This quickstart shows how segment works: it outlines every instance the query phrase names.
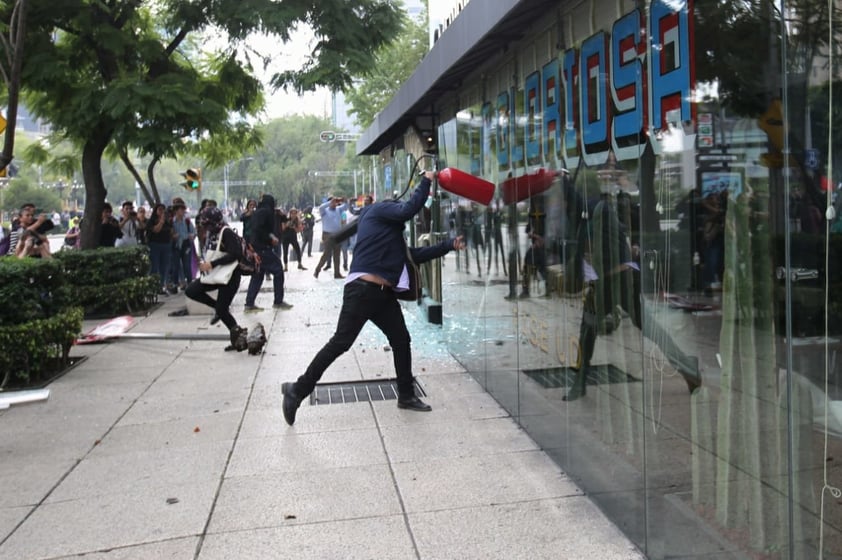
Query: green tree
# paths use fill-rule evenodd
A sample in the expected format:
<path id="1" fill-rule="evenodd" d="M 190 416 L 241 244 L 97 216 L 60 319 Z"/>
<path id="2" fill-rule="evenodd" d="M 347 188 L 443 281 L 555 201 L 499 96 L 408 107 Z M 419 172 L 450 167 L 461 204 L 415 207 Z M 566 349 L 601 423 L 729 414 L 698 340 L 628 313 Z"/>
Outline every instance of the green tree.
<path id="1" fill-rule="evenodd" d="M 263 190 L 274 195 L 279 204 L 300 206 L 308 202 L 312 205 L 312 200 L 327 191 L 334 189 L 334 183 L 328 179 L 313 175 L 315 171 L 336 171 L 345 146 L 338 142 L 320 142 L 318 133 L 331 127 L 327 119 L 311 116 L 296 115 L 274 120 L 267 124 L 263 130 L 265 142 L 264 148 L 255 153 L 255 161 L 266 184 Z"/>
<path id="2" fill-rule="evenodd" d="M 16 125 L 21 85 L 21 79 L 25 51 L 24 46 L 26 36 L 27 4 L 26 0 L 15 0 L 8 5 L 9 17 L 0 21 L 0 47 L 5 56 L 0 58 L 0 70 L 6 89 L 6 126 L 3 149 L 0 155 L 0 169 L 5 169 L 12 161 L 14 152 Z"/>
<path id="3" fill-rule="evenodd" d="M 258 110 L 263 100 L 253 57 L 243 57 L 245 39 L 253 32 L 267 33 L 286 43 L 291 29 L 303 23 L 311 27 L 318 42 L 303 67 L 272 76 L 273 87 L 291 87 L 302 93 L 323 85 L 339 90 L 350 86 L 351 76 L 360 74 L 372 64 L 375 50 L 395 34 L 401 12 L 392 0 L 325 0 L 279 4 L 271 0 L 110 0 L 93 3 L 83 0 L 27 0 L 28 11 L 22 84 L 32 111 L 50 122 L 56 132 L 80 146 L 86 194 L 85 223 L 81 245 L 92 248 L 98 239 L 99 216 L 107 194 L 100 163 L 109 143 L 115 142 L 118 152 L 126 154 L 131 147 L 152 158 L 151 170 L 160 159 L 183 153 L 184 143 L 231 131 L 231 123 L 241 122 Z M 199 49 L 198 41 L 213 32 L 226 46 Z M 10 5 L 0 5 L 0 21 L 8 23 L 13 15 Z"/>
<path id="4" fill-rule="evenodd" d="M 41 188 L 27 180 L 16 180 L 11 182 L 8 187 L 4 187 L 3 199 L 3 203 L 6 208 L 15 209 L 19 209 L 23 204 L 30 203 L 35 204 L 36 208 L 39 212 L 52 212 L 56 210 L 60 211 L 62 207 L 60 197 L 55 190 Z"/>
<path id="5" fill-rule="evenodd" d="M 426 26 L 426 12 L 421 21 L 404 16 L 400 32 L 394 41 L 383 46 L 376 54 L 376 62 L 363 73 L 353 89 L 345 95 L 351 107 L 350 113 L 354 115 L 357 123 L 364 128 L 368 127 L 373 121 L 375 117 L 391 100 L 405 81 L 411 76 L 426 54 L 428 43 L 428 34 Z"/>

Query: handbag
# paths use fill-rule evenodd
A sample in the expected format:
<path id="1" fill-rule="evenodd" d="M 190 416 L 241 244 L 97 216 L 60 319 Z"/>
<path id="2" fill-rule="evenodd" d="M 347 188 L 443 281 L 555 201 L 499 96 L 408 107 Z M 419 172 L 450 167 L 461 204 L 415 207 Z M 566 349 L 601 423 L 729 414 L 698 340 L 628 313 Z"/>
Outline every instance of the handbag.
<path id="1" fill-rule="evenodd" d="M 228 263 L 214 266 L 211 270 L 201 275 L 200 280 L 201 284 L 224 285 L 228 283 L 239 264 L 238 259 Z M 210 262 L 220 259 L 228 254 L 221 250 L 221 242 L 225 228 L 220 233 L 217 243 L 216 249 L 207 249 L 205 256 L 205 261 Z"/>

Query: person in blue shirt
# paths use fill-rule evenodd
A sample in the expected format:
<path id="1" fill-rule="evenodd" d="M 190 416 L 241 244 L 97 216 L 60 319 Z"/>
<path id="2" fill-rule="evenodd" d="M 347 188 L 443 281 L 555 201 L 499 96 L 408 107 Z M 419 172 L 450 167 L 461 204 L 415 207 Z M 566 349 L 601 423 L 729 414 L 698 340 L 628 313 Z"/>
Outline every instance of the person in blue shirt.
<path id="1" fill-rule="evenodd" d="M 407 202 L 391 200 L 379 202 L 363 208 L 358 221 L 357 240 L 349 274 L 345 282 L 343 301 L 335 333 L 327 343 L 315 356 L 305 372 L 295 382 L 282 384 L 284 418 L 289 425 L 293 425 L 299 404 L 314 390 L 316 384 L 330 365 L 351 347 L 365 324 L 370 320 L 385 334 L 393 351 L 397 379 L 399 408 L 416 411 L 430 411 L 431 407 L 415 396 L 411 360 L 410 336 L 406 326 L 399 301 L 400 292 L 409 290 L 409 276 L 408 255 L 416 265 L 443 256 L 452 250 L 464 249 L 465 244 L 461 237 L 446 240 L 433 246 L 408 248 L 403 235 L 405 223 L 422 210 L 429 194 L 434 172 L 427 172 Z"/>
<path id="2" fill-rule="evenodd" d="M 323 267 L 325 269 L 330 268 L 330 261 L 333 261 L 334 278 L 339 279 L 344 278 L 339 269 L 341 249 L 341 244 L 333 242 L 332 236 L 337 233 L 342 227 L 342 214 L 348 210 L 348 205 L 343 197 L 331 197 L 319 207 L 319 212 L 321 216 L 322 228 L 323 254 L 315 270 L 314 275 L 317 279 Z"/>

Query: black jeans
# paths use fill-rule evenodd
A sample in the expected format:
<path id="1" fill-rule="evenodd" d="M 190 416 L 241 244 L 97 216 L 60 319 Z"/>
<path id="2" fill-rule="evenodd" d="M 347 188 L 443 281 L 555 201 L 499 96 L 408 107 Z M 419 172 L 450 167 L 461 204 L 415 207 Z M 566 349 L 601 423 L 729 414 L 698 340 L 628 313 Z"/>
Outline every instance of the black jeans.
<path id="1" fill-rule="evenodd" d="M 269 273 L 273 275 L 274 304 L 279 304 L 283 302 L 284 298 L 284 273 L 282 264 L 280 259 L 275 253 L 271 247 L 258 249 L 257 251 L 261 259 L 261 267 L 259 272 L 252 275 L 248 288 L 245 302 L 246 306 L 251 306 L 255 305 L 256 298 L 263 283 L 265 274 Z"/>
<path id="2" fill-rule="evenodd" d="M 392 350 L 397 379 L 399 398 L 411 398 L 414 394 L 413 379 L 411 364 L 410 336 L 405 323 L 400 304 L 392 290 L 360 279 L 345 285 L 342 308 L 339 317 L 336 331 L 330 340 L 315 356 L 305 372 L 296 382 L 294 389 L 297 396 L 303 399 L 311 393 L 327 368 L 340 356 L 350 349 L 366 322 L 370 320 L 386 335 Z"/>
<path id="3" fill-rule="evenodd" d="M 290 237 L 284 236 L 282 240 L 283 259 L 283 263 L 285 267 L 288 265 L 288 255 L 290 244 L 295 252 L 295 254 L 300 267 L 302 264 L 302 252 L 297 239 L 297 234 Z"/>
<path id="4" fill-rule="evenodd" d="M 230 331 L 239 325 L 230 312 L 230 305 L 238 291 L 241 278 L 241 274 L 238 268 L 234 272 L 228 283 L 224 285 L 203 284 L 199 279 L 194 280 L 189 284 L 185 290 L 185 294 L 188 298 L 213 308 L 220 319 Z M 218 290 L 216 301 L 208 295 L 208 292 Z"/>

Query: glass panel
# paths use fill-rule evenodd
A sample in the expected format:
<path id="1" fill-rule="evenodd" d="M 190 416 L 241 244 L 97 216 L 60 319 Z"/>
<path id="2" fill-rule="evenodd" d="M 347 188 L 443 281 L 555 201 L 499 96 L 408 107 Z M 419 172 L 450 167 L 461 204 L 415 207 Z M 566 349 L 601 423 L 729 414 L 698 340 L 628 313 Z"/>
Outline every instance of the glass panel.
<path id="1" fill-rule="evenodd" d="M 650 558 L 830 558 L 842 555 L 842 379 L 836 359 L 842 337 L 842 221 L 827 209 L 842 215 L 842 198 L 837 198 L 842 156 L 833 147 L 842 127 L 838 56 L 839 24 L 830 29 L 827 3 L 805 0 L 789 4 L 657 0 L 619 16 L 604 30 L 571 24 L 594 7 L 582 5 L 561 17 L 565 33 L 560 52 L 514 85 L 489 86 L 482 105 L 467 107 L 439 128 L 439 146 L 444 164 L 495 183 L 497 196 L 488 207 L 452 194 L 443 196 L 440 211 L 444 234 L 466 236 L 469 250 L 443 259 L 444 312 L 452 353 Z M 514 73 L 507 67 L 487 83 L 509 84 Z"/>

